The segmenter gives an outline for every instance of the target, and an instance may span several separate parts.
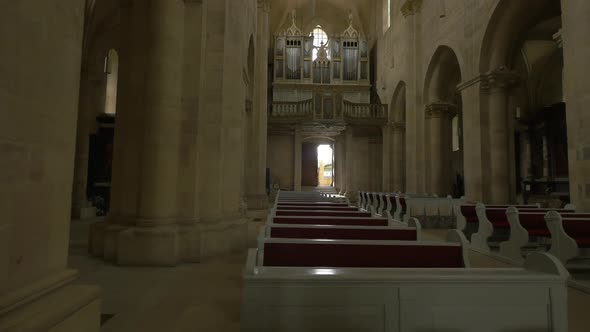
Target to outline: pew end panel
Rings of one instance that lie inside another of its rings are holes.
[[[522,249],[529,241],[529,232],[522,226],[520,222],[518,209],[514,207],[510,207],[506,210],[506,214],[510,227],[510,233],[508,241],[501,242],[499,247],[500,249],[499,254],[521,263],[525,260],[522,255]]]
[[[476,206],[476,212],[478,220],[478,231],[471,236],[471,247],[480,250],[484,252],[490,252],[491,250],[488,244],[488,240],[493,233],[493,225],[487,217],[486,212],[486,208],[484,204],[478,203]]]
[[[468,254],[469,242],[463,232],[456,230],[452,229],[447,232],[447,239],[446,237],[447,242],[456,243],[460,244],[462,249],[463,261],[466,268],[470,268],[471,266]]]
[[[575,258],[578,254],[579,250],[578,244],[575,239],[570,236],[565,230],[563,225],[562,216],[558,213],[554,211],[546,213],[545,219],[551,235],[551,246],[549,252],[551,254],[558,258],[565,265],[569,259]]]
[[[402,223],[404,225],[407,227],[414,228],[416,229],[416,239],[417,241],[421,241],[422,239],[422,227],[418,219],[414,218],[410,218],[407,225]]]

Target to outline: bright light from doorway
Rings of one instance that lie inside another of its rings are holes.
[[[334,172],[333,161],[333,148],[329,145],[319,145],[317,150],[318,154],[318,184],[321,186],[331,186],[333,183],[333,176]]]
[[[324,164],[324,165],[331,164],[332,162],[333,157],[333,153],[332,149],[330,145],[319,145],[318,148],[318,162],[323,160]]]

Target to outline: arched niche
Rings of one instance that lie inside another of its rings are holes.
[[[457,87],[462,80],[461,69],[457,55],[453,49],[445,45],[441,45],[437,48],[432,57],[426,73],[424,89],[424,101],[426,106],[425,119],[425,132],[427,172],[426,180],[428,191],[443,196],[451,195],[459,197],[464,195],[464,156],[462,143],[462,99]]]

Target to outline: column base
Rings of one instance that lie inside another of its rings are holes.
[[[119,225],[111,225],[104,221],[97,222],[91,226],[89,245],[89,253],[120,265],[145,266],[173,266],[185,262],[200,262],[203,258],[207,258],[244,250],[256,243],[256,238],[259,227],[263,224],[266,217],[267,210],[261,210],[261,217],[259,222],[251,222],[247,219],[236,216],[217,221],[189,224],[182,224],[163,227],[130,227]]]
[[[71,212],[72,216],[71,218],[75,220],[85,220],[95,218],[97,217],[97,209],[88,202],[84,204],[77,206],[73,206]]]
[[[76,331],[100,332],[100,308],[101,304],[98,287],[88,286],[65,286],[45,285],[39,289],[33,284],[34,293],[29,298],[13,303],[16,297],[10,293],[0,298],[0,332],[35,331],[66,332]]]
[[[248,220],[243,218],[227,218],[227,219],[216,222],[203,223],[199,225],[201,230],[201,257],[206,258],[217,256],[233,252],[244,250],[248,248]]]
[[[117,244],[116,261],[118,265],[130,266],[176,266],[180,260],[179,228],[174,226],[167,227],[156,227],[152,228],[142,227],[137,227],[129,228],[118,233],[117,240]]]
[[[265,194],[263,195],[250,195],[246,197],[247,199],[248,210],[267,210],[269,207],[269,197]]]

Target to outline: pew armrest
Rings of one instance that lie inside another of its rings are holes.
[[[510,227],[510,233],[508,241],[500,242],[500,254],[514,260],[521,262],[523,261],[522,252],[522,247],[526,245],[529,241],[529,235],[528,230],[524,228],[520,222],[519,214],[518,210],[514,207],[509,207],[506,211],[507,219],[509,223]]]
[[[545,220],[551,235],[551,246],[549,253],[555,256],[564,264],[566,264],[568,260],[573,258],[578,255],[578,246],[576,241],[566,233],[563,224],[561,215],[558,212],[553,211],[546,213]]]
[[[414,228],[416,229],[416,241],[421,241],[422,233],[421,235],[422,229],[422,228],[421,224],[417,218],[410,218],[408,221],[407,227]]]
[[[471,266],[469,259],[468,252],[468,248],[469,242],[463,233],[464,232],[454,229],[452,229],[448,231],[447,236],[447,242],[455,243],[459,243],[461,245],[464,265],[465,265],[465,268],[470,268]]]
[[[471,243],[472,247],[476,248],[485,252],[490,252],[490,248],[488,244],[488,240],[493,233],[494,227],[487,217],[486,212],[486,208],[484,204],[478,203],[476,207],[476,212],[478,220],[478,232],[473,234],[471,237]]]
[[[559,260],[556,256],[543,252],[534,252],[529,254],[524,262],[523,267],[528,270],[538,272],[560,276],[567,280],[570,276],[570,274],[563,264]]]

